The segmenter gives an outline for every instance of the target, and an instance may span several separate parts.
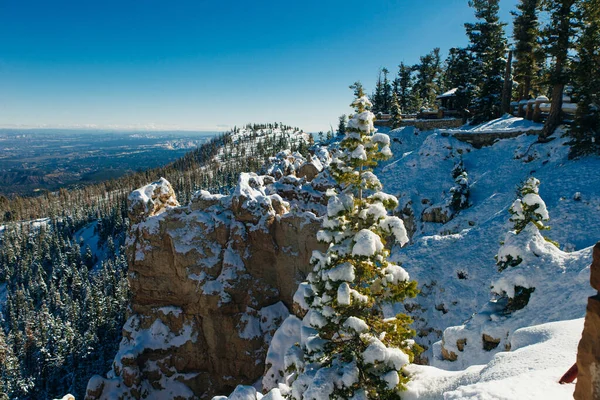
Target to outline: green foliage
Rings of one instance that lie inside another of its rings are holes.
[[[514,229],[518,235],[530,222],[541,230],[551,229],[543,224],[549,219],[545,204],[539,195],[539,180],[533,177],[531,177],[517,188],[517,198],[510,208],[509,213],[511,214],[510,221],[514,223]]]
[[[389,71],[385,68],[382,68],[379,73],[378,80],[376,86],[375,91],[371,99],[372,103],[373,112],[378,113],[389,113],[391,105],[392,99],[392,87],[391,83],[388,78]]]
[[[456,212],[468,208],[469,204],[470,189],[469,188],[469,180],[467,172],[463,170],[459,175],[455,177],[455,186],[450,189],[451,197],[449,206]]]
[[[439,81],[441,74],[441,69],[440,48],[434,48],[430,53],[420,57],[420,63],[415,66],[414,69],[417,74],[416,81],[413,87],[413,92],[420,100],[422,106],[429,107],[433,106],[440,89]]]
[[[400,302],[417,294],[416,282],[408,280],[408,275],[401,267],[388,262],[389,251],[384,246],[386,238],[392,238],[401,245],[408,241],[401,219],[386,214],[398,206],[396,198],[381,192],[381,184],[372,171],[379,161],[390,157],[389,136],[374,133],[373,122],[374,115],[369,111],[371,104],[365,96],[360,96],[352,104],[356,111],[348,123],[346,136],[340,144],[340,151],[334,158],[331,173],[342,189],[341,194],[330,189],[327,215],[317,239],[330,244],[326,253],[314,252],[312,260],[314,270],[307,278],[311,289],[306,298],[311,308],[309,312],[311,325],[315,330],[315,335],[308,338],[308,342],[321,344],[319,346],[307,345],[304,349],[304,363],[314,363],[321,368],[339,369],[343,365],[356,365],[358,372],[355,382],[335,388],[331,396],[346,399],[363,394],[370,398],[390,399],[399,397],[399,391],[405,388],[408,379],[402,366],[411,361],[419,349],[412,340],[415,333],[410,327],[411,319],[403,314],[384,319],[383,305],[390,302]],[[396,356],[370,361],[373,346],[378,346]],[[303,373],[303,365],[297,365],[298,372]]]
[[[475,16],[479,22],[465,24],[466,32],[471,43],[469,49],[474,59],[474,68],[472,72],[474,77],[475,90],[473,106],[475,113],[474,122],[480,122],[498,117],[500,113],[500,106],[503,83],[503,75],[506,62],[505,57],[507,50],[507,45],[504,30],[505,24],[499,21],[499,0],[472,0],[468,3],[475,11]]]
[[[535,288],[527,288],[520,286],[515,286],[514,291],[514,297],[508,298],[505,306],[504,311],[507,315],[513,312],[524,308],[528,303],[530,299],[531,295],[535,290]]]
[[[539,94],[539,89],[538,85],[540,78],[541,65],[543,61],[539,38],[540,32],[538,17],[541,0],[520,0],[517,6],[517,12],[511,12],[514,17],[513,39],[515,44],[514,49],[514,53],[516,60],[514,64],[515,78],[518,83],[518,100],[529,99],[533,90],[534,95]]]
[[[574,72],[573,76],[574,86],[573,96],[578,100],[578,105],[576,117],[570,133],[572,137],[570,158],[593,153],[600,154],[600,18],[600,0],[584,0],[582,6],[582,22],[583,28],[576,46],[578,57],[574,64]]]
[[[346,134],[346,130],[347,116],[344,114],[339,117],[338,131],[338,135],[341,136],[345,135]]]
[[[414,67],[408,66],[401,62],[399,66],[397,77],[393,83],[393,90],[397,97],[400,108],[406,112],[411,111],[416,111],[416,106],[412,98],[413,76],[412,78],[413,68]]]
[[[399,127],[402,120],[402,111],[399,104],[397,95],[394,91],[392,98],[391,113],[390,123],[392,129],[395,129]]]

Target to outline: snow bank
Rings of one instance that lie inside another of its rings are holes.
[[[457,129],[444,129],[439,131],[450,134],[455,133],[471,133],[475,134],[484,133],[504,133],[515,132],[538,131],[543,128],[543,124],[533,122],[520,117],[516,117],[506,114],[500,118],[477,125],[473,126],[467,125]]]
[[[461,371],[451,372],[428,366],[410,365],[404,369],[411,375],[411,381],[407,384],[408,389],[403,395],[403,399],[411,400],[495,399],[532,399],[561,400],[572,399],[574,388],[571,384],[561,385],[557,383],[563,373],[567,371],[575,361],[578,342],[583,328],[583,318],[550,323],[519,329],[513,335],[513,350],[499,353],[486,365],[476,365]]]

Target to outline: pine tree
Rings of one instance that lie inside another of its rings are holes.
[[[506,62],[505,58],[507,45],[504,30],[505,23],[501,23],[499,19],[499,0],[470,0],[469,5],[475,9],[475,16],[479,21],[475,23],[466,23],[465,28],[471,44],[469,47],[475,62],[473,73],[475,77],[475,99],[474,103],[475,113],[474,123],[497,118],[500,114],[500,106],[503,83],[503,75]]]
[[[529,99],[540,69],[540,46],[539,39],[540,33],[538,17],[541,0],[520,0],[516,7],[519,12],[510,12],[514,17],[513,27],[514,55],[516,59],[514,64],[515,78],[519,84],[518,89],[518,96],[519,100]]]
[[[305,341],[303,351],[293,363],[300,376],[292,385],[292,395],[295,399],[306,398],[372,398],[387,399],[398,398],[408,379],[402,368],[412,360],[416,346],[412,340],[414,333],[410,328],[411,319],[403,314],[384,319],[382,307],[385,302],[399,302],[416,295],[416,282],[410,280],[404,268],[387,262],[389,252],[385,247],[385,238],[394,238],[395,242],[402,245],[409,241],[401,219],[387,215],[387,211],[398,206],[396,197],[381,192],[382,185],[372,170],[378,162],[391,156],[388,135],[374,133],[373,123],[374,115],[368,110],[372,104],[364,95],[352,102],[356,112],[348,123],[346,136],[340,145],[340,150],[332,164],[332,174],[342,189],[340,193],[330,190],[326,217],[317,239],[330,244],[326,253],[314,251],[312,261],[315,270],[308,276],[310,287],[306,299],[310,309],[305,317],[314,331]]]
[[[411,95],[413,84],[413,80],[412,76],[413,68],[404,64],[402,61],[399,66],[398,75],[393,84],[393,90],[397,97],[401,110],[404,110],[405,112],[412,111],[417,111],[411,107]]]
[[[539,231],[549,229],[544,223],[550,219],[545,203],[539,194],[539,188],[540,180],[531,177],[517,189],[517,198],[509,208],[510,220],[514,224],[513,229],[506,234],[496,257],[498,272],[504,272],[505,276],[492,284],[492,291],[506,301],[503,312],[509,313],[523,308],[528,304],[531,294],[536,290],[524,276],[528,275],[537,275],[535,270],[529,270],[523,259],[530,250],[531,242],[537,240],[546,241],[556,245],[556,243],[540,236]],[[509,267],[511,268],[519,266],[520,270],[516,273],[512,270],[506,271]]]
[[[600,28],[600,0],[584,0],[582,6],[582,22],[583,28],[576,46],[578,56],[575,62],[573,78],[575,89],[574,95],[578,101],[576,116],[571,131],[572,140],[570,158],[590,153],[600,153]]]
[[[450,189],[451,197],[449,205],[455,213],[468,207],[469,207],[469,197],[470,195],[469,180],[467,172],[464,169],[459,175],[454,177],[455,181],[455,185]]]
[[[540,181],[532,176],[520,186],[517,192],[519,197],[514,201],[509,210],[511,216],[510,221],[514,223],[514,230],[519,233],[530,223],[534,225],[540,230],[549,229],[542,224],[549,219],[548,213],[544,202],[539,195],[539,187]]]
[[[388,77],[389,71],[387,68],[383,68],[382,71],[384,78],[383,77],[382,96],[381,100],[382,102],[381,112],[386,113],[390,113],[391,109],[392,101],[392,86]]]
[[[553,63],[550,73],[549,81],[552,86],[551,101],[551,108],[543,129],[540,133],[540,139],[543,140],[552,135],[562,120],[563,91],[565,86],[569,80],[569,68],[570,68],[568,55],[574,44],[573,40],[574,38],[579,18],[577,6],[578,0],[543,0],[542,4],[545,11],[549,13],[550,19],[543,32],[545,45],[547,54],[552,57]]]
[[[440,89],[438,85],[441,72],[440,48],[434,48],[431,52],[424,56],[420,57],[420,63],[415,68],[417,76],[413,89],[416,93],[421,101],[420,106],[432,107],[435,102],[436,97]]]
[[[344,114],[339,117],[338,131],[338,135],[342,136],[345,135],[346,131],[347,116]]]
[[[443,82],[445,91],[456,88],[455,97],[455,108],[460,111],[463,118],[466,117],[467,109],[473,98],[474,86],[474,76],[473,72],[474,66],[474,62],[471,55],[467,49],[461,48],[451,48],[447,59]]]
[[[390,125],[392,129],[395,129],[399,127],[402,120],[402,111],[400,107],[396,93],[394,92],[392,96],[391,110],[390,112],[391,116],[390,121]]]
[[[374,92],[371,96],[371,101],[373,106],[372,109],[375,114],[382,113],[383,111],[383,98],[384,94],[382,74],[382,70],[379,70],[378,76]]]
[[[351,89],[352,89],[355,97],[360,97],[358,96],[364,94],[364,88],[361,82],[359,81],[357,81],[348,87]]]

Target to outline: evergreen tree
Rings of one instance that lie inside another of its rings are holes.
[[[535,270],[530,270],[524,261],[530,251],[531,242],[540,241],[547,241],[555,245],[557,244],[541,236],[539,230],[550,229],[543,224],[550,219],[545,203],[539,194],[539,180],[532,176],[520,186],[517,192],[517,198],[509,209],[511,215],[510,220],[514,225],[514,229],[506,234],[496,257],[498,269],[504,276],[492,284],[492,291],[505,302],[503,312],[508,313],[524,308],[528,304],[531,294],[536,290],[524,276],[531,275],[538,275]],[[511,269],[518,266],[520,270],[516,272]],[[535,252],[533,258],[537,258]]]
[[[387,261],[388,251],[385,247],[385,238],[393,237],[396,243],[402,245],[409,241],[401,219],[387,215],[387,211],[398,206],[396,197],[381,192],[381,184],[372,171],[378,161],[390,158],[389,137],[383,134],[374,134],[373,122],[374,116],[368,109],[372,103],[363,95],[353,102],[356,112],[349,121],[346,136],[340,145],[341,149],[332,163],[332,174],[342,189],[341,194],[330,189],[326,217],[317,239],[330,244],[326,253],[314,251],[312,261],[315,270],[307,277],[311,287],[305,295],[310,308],[305,318],[313,330],[304,343],[303,351],[292,363],[299,375],[292,385],[292,395],[295,399],[306,398],[372,398],[387,399],[398,398],[408,379],[402,368],[412,360],[416,346],[412,339],[414,332],[409,328],[410,318],[403,314],[384,319],[382,307],[385,302],[399,302],[416,295],[416,282],[410,280],[404,269]],[[323,382],[333,383],[324,386]]]
[[[591,153],[600,153],[600,29],[600,0],[584,0],[582,6],[582,31],[576,46],[578,55],[575,62],[573,78],[575,89],[574,95],[578,101],[576,117],[571,130],[572,140],[570,157]]]
[[[359,97],[359,94],[361,97],[363,93],[364,95],[364,88],[361,82],[359,81],[357,81],[348,87],[351,89],[352,89],[355,97]]]
[[[373,110],[376,114],[381,113],[388,113],[391,104],[391,100],[392,86],[388,78],[388,74],[389,72],[386,68],[382,68],[379,72],[375,90],[371,98],[373,106]]]
[[[540,58],[541,52],[539,39],[540,33],[538,17],[541,0],[519,0],[517,7],[518,12],[510,12],[514,17],[513,27],[514,55],[516,59],[514,64],[515,78],[519,84],[518,89],[518,100],[529,99],[540,69]]]
[[[414,85],[413,90],[420,100],[421,102],[420,106],[431,107],[434,105],[436,97],[440,89],[439,86],[439,80],[441,73],[441,68],[440,49],[435,47],[431,52],[424,56],[420,57],[420,63],[414,67],[417,74],[416,81]]]
[[[346,132],[347,116],[344,114],[339,117],[338,131],[338,135],[342,136],[346,134]]]
[[[505,24],[499,21],[499,0],[470,0],[469,4],[475,11],[475,16],[479,21],[475,23],[465,23],[466,33],[471,43],[469,47],[474,59],[475,93],[474,107],[475,113],[474,123],[495,118],[500,115],[500,106],[503,83],[503,76],[506,62],[505,58],[507,45],[504,30]]]
[[[474,76],[473,72],[474,66],[474,62],[471,55],[467,49],[461,48],[451,48],[447,59],[443,83],[445,92],[446,91],[456,88],[455,97],[455,108],[460,111],[463,117],[466,117],[466,111],[473,97],[474,87]]]
[[[449,205],[454,213],[467,208],[469,205],[470,188],[469,187],[469,180],[467,172],[464,169],[459,175],[454,177],[456,185],[450,189],[451,197]]]
[[[542,224],[549,219],[548,213],[545,204],[539,195],[539,187],[540,181],[532,176],[520,186],[517,192],[518,196],[509,209],[511,216],[510,221],[514,223],[513,229],[518,235],[530,222],[539,230],[549,229]]]
[[[392,86],[388,77],[389,71],[387,68],[383,68],[382,71],[384,77],[383,80],[383,84],[382,89],[383,89],[381,101],[382,101],[381,108],[382,113],[390,113],[392,102]]]
[[[549,22],[543,30],[546,53],[552,58],[553,62],[549,77],[549,81],[552,87],[551,100],[551,108],[543,129],[540,134],[540,139],[545,140],[548,136],[552,135],[562,120],[563,91],[565,86],[569,80],[569,59],[568,57],[569,51],[575,46],[573,41],[578,23],[579,15],[577,4],[579,0],[543,0],[542,5],[544,10],[548,12],[549,16]]]
[[[391,113],[390,123],[392,129],[395,129],[399,127],[402,120],[402,111],[399,104],[398,98],[395,92],[394,92],[392,96]]]
[[[411,95],[413,84],[413,76],[412,78],[413,68],[410,66],[408,66],[401,62],[399,68],[397,77],[394,81],[393,86],[393,90],[397,97],[401,110],[404,110],[405,112],[412,111],[417,111],[411,107]]]

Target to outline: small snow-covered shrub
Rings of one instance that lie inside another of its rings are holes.
[[[450,189],[451,197],[449,205],[455,213],[456,212],[465,209],[469,206],[469,195],[470,197],[469,180],[468,175],[466,171],[462,171],[455,179],[455,185]]]
[[[534,224],[539,230],[550,229],[543,224],[548,221],[549,217],[546,205],[539,195],[539,189],[540,181],[533,177],[531,177],[518,188],[517,193],[518,197],[513,203],[509,210],[511,216],[510,221],[514,223],[514,229],[518,234],[530,223]]]
[[[510,313],[522,309],[527,305],[535,288],[526,276],[528,267],[523,261],[531,257],[531,253],[535,254],[535,245],[540,238],[544,241],[553,242],[542,237],[539,230],[550,229],[543,224],[549,220],[549,216],[545,202],[539,195],[540,181],[532,176],[518,188],[518,197],[513,203],[509,210],[511,215],[510,221],[514,223],[514,230],[507,233],[496,257],[498,271],[502,272],[510,268],[505,274],[492,285],[492,291],[496,294],[499,303],[503,304],[503,312]],[[512,271],[514,267],[519,267],[517,271]]]

